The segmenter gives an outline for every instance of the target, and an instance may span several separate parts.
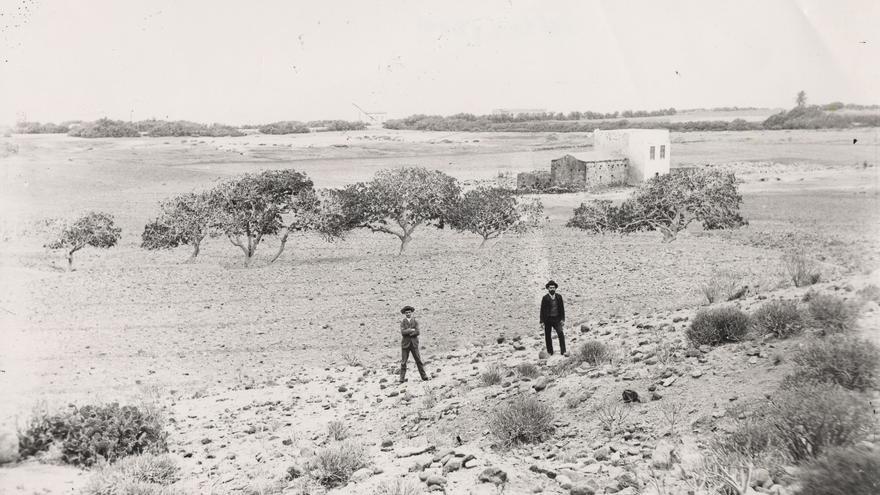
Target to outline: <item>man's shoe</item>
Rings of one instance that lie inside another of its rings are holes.
[[[426,377],[421,377],[421,380],[424,381],[429,381],[429,377],[425,376]]]

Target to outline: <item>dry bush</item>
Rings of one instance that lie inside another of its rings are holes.
[[[332,440],[339,441],[345,440],[349,435],[349,429],[347,425],[342,421],[338,420],[333,421],[329,422],[327,427],[328,431],[328,438]]]
[[[488,386],[495,385],[501,383],[503,376],[504,371],[502,367],[496,363],[493,363],[483,371],[480,375],[480,381],[483,386]]]
[[[852,447],[830,449],[827,453],[804,466],[799,479],[801,487],[796,495],[870,495],[880,493],[880,451],[863,447]]]
[[[866,399],[860,394],[831,383],[805,383],[795,387],[779,390],[773,400],[767,404],[765,419],[769,421],[790,456],[797,461],[812,459],[832,447],[853,445],[864,437],[870,430],[873,424],[872,411]]]
[[[806,381],[810,380],[835,383],[847,389],[863,391],[875,387],[878,383],[878,366],[880,366],[880,349],[870,341],[846,335],[836,334],[823,339],[814,339],[793,353],[792,360],[798,367],[793,375],[797,378],[788,382]]]
[[[660,411],[662,416],[669,428],[669,434],[675,434],[677,428],[684,419],[687,413],[687,404],[680,400],[665,400],[660,402]]]
[[[704,345],[718,345],[728,342],[737,342],[743,339],[748,332],[750,324],[748,315],[732,305],[701,310],[696,314],[686,332],[687,339],[695,346]]]
[[[786,273],[793,283],[795,287],[801,287],[814,284],[820,281],[821,276],[818,265],[815,261],[809,258],[803,252],[798,252],[786,254],[783,258],[783,262]]]
[[[721,302],[729,300],[740,287],[741,279],[733,273],[727,272],[717,272],[712,275],[701,288],[703,293],[709,304],[717,302]]]
[[[526,443],[534,443],[542,441],[552,433],[555,416],[553,409],[548,405],[533,397],[518,396],[497,407],[491,415],[489,423],[490,428],[493,433],[505,447]]]
[[[180,480],[180,468],[172,457],[168,455],[143,454],[124,458],[113,464],[103,463],[90,478],[82,493],[86,495],[175,495],[182,493],[168,486]]]
[[[630,407],[614,399],[606,399],[597,406],[594,412],[596,418],[605,429],[613,433],[626,421],[631,411]]]
[[[424,388],[426,394],[423,396],[422,403],[425,409],[433,409],[437,404],[438,400],[436,392],[430,387],[426,385]]]
[[[590,340],[579,346],[575,352],[571,355],[570,360],[573,366],[577,366],[585,362],[593,366],[597,366],[605,362],[609,357],[609,349],[604,343],[594,340]]]
[[[527,378],[535,378],[541,374],[539,368],[535,364],[529,363],[521,363],[516,365],[514,369],[519,376]]]
[[[358,354],[359,353],[348,351],[344,351],[341,356],[346,365],[353,367],[358,367],[363,366],[362,362]]]
[[[366,467],[369,463],[368,452],[362,444],[350,441],[335,443],[318,451],[309,463],[309,474],[322,485],[326,487],[335,487],[345,485],[353,473],[359,469]]]
[[[753,327],[759,335],[767,335],[771,334],[782,339],[796,335],[802,332],[806,324],[804,315],[798,307],[796,301],[787,301],[778,300],[765,303],[759,308],[753,312],[750,318]]]
[[[397,479],[393,481],[386,481],[379,485],[374,493],[377,495],[420,495],[424,493],[423,486],[422,484],[413,480],[407,479]]]
[[[858,306],[832,294],[814,294],[809,298],[808,307],[811,325],[820,330],[824,335],[849,332],[855,329],[859,310]]]

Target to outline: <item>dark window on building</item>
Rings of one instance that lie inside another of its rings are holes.
[[[650,149],[650,159],[653,160],[655,159],[655,146],[651,146]]]
[[[664,159],[665,157],[665,145],[661,145],[660,148],[660,153],[659,157],[660,159]]]

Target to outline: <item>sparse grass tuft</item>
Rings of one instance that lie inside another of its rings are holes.
[[[384,482],[378,486],[375,495],[420,495],[424,493],[422,484],[412,480],[403,478],[405,479],[397,479],[393,481],[388,481]]]
[[[799,309],[795,301],[786,301],[779,300],[767,302],[751,314],[752,327],[761,335],[767,335],[771,334],[782,339],[797,335],[803,331],[805,324],[805,319],[803,314]]]
[[[740,278],[731,273],[725,272],[716,272],[711,276],[701,288],[703,293],[709,304],[726,301],[729,299],[740,286]]]
[[[584,343],[571,355],[570,360],[573,366],[577,366],[585,362],[593,366],[597,366],[605,362],[609,357],[609,351],[607,347],[604,343],[595,340],[591,340]]]
[[[349,435],[349,428],[343,421],[335,420],[328,423],[328,438],[332,440],[339,441],[345,440]]]
[[[823,339],[816,339],[807,343],[793,354],[792,359],[798,366],[795,372],[798,381],[817,381],[835,383],[847,389],[863,391],[875,387],[878,383],[878,366],[880,366],[880,349],[870,341],[846,335],[836,334]]]
[[[174,459],[168,455],[160,455],[144,454],[124,458],[113,464],[102,463],[90,478],[83,491],[84,495],[175,495],[181,492],[168,487],[180,479],[180,469]]]
[[[613,433],[622,426],[631,412],[631,408],[617,400],[613,399],[606,399],[597,406],[594,412],[595,417],[605,429]]]
[[[518,396],[497,407],[490,418],[490,429],[499,440],[503,446],[507,447],[527,443],[535,443],[543,441],[552,433],[555,416],[552,408],[533,397]]]
[[[687,339],[695,346],[704,345],[718,345],[728,342],[738,342],[746,336],[750,324],[748,315],[737,308],[732,306],[720,306],[699,311],[695,316],[686,332]]]
[[[359,469],[366,467],[369,462],[367,450],[362,444],[350,441],[346,441],[332,444],[318,451],[309,463],[310,475],[322,485],[328,488],[342,486],[346,484],[353,473]]]
[[[808,304],[808,308],[812,326],[818,329],[825,335],[836,333],[846,333],[855,329],[859,308],[854,304],[846,301],[842,298],[831,294],[815,294],[809,298]]]
[[[529,378],[535,378],[541,374],[539,368],[535,364],[529,363],[519,363],[514,368],[517,374],[522,377]]]
[[[805,466],[799,479],[801,488],[796,495],[866,495],[880,493],[880,451],[863,447],[851,447],[830,449],[826,454],[814,460]]]
[[[483,371],[480,375],[480,380],[483,386],[488,386],[495,385],[501,383],[503,376],[503,369],[500,365],[496,364],[492,364]]]
[[[783,262],[786,273],[795,287],[802,287],[818,283],[821,277],[818,265],[815,261],[809,258],[803,252],[789,253],[783,257]]]

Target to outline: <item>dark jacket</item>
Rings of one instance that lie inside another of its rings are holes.
[[[546,321],[565,321],[565,312],[563,299],[560,294],[556,293],[555,296],[557,300],[558,310],[558,318],[550,318],[551,302],[551,298],[549,294],[545,294],[541,303],[540,318],[540,322],[543,323]]]
[[[418,348],[418,344],[419,326],[418,321],[414,318],[408,321],[405,317],[401,322],[400,326],[402,335],[401,346],[402,349],[413,347]]]

